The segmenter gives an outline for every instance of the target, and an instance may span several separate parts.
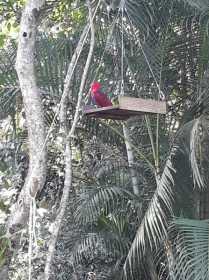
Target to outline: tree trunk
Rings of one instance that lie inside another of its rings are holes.
[[[29,211],[30,198],[36,196],[37,192],[41,190],[45,182],[46,174],[46,142],[45,144],[46,137],[44,121],[44,115],[40,91],[37,85],[35,72],[34,61],[35,45],[38,22],[38,16],[42,7],[44,6],[45,2],[44,0],[29,0],[26,5],[21,20],[19,38],[17,54],[16,67],[23,99],[28,132],[29,158],[29,168],[25,183],[22,189],[17,202],[14,206],[8,225],[11,230],[12,227],[14,231],[18,225],[24,226],[28,219]]]
[[[134,162],[134,156],[133,149],[131,145],[131,141],[130,134],[128,127],[124,124],[123,125],[123,131],[125,142],[127,152],[128,162],[130,170],[132,182],[133,191],[135,195],[139,195],[138,182],[137,174],[135,169]]]

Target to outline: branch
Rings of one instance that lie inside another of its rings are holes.
[[[49,244],[48,254],[45,266],[45,280],[49,279],[51,271],[50,270],[53,257],[58,236],[62,221],[64,216],[68,201],[69,197],[69,193],[72,185],[72,154],[70,142],[72,136],[73,136],[79,117],[79,112],[81,104],[82,96],[87,76],[88,71],[93,53],[94,46],[95,42],[95,34],[93,20],[92,12],[90,2],[91,1],[87,0],[88,7],[89,11],[89,18],[91,30],[91,38],[90,47],[86,63],[82,77],[78,98],[76,110],[72,126],[67,138],[65,138],[66,143],[65,144],[65,180],[64,184],[63,193],[60,204],[60,208],[54,224],[53,234],[52,235]],[[66,114],[66,106],[64,101],[62,105],[62,110],[61,114],[62,118],[61,120],[65,135],[67,135]],[[70,88],[71,76],[68,80],[68,84],[66,84],[66,89]]]
[[[68,69],[66,77],[64,83],[64,88],[62,97],[60,103],[60,125],[63,130],[64,134],[66,131],[66,111],[67,102],[71,95],[71,91],[70,90],[73,74],[79,58],[82,51],[87,38],[87,37],[90,27],[89,22],[85,27],[81,35],[75,51],[73,55],[70,63]]]
[[[92,14],[90,3],[90,2],[91,1],[87,0],[87,4],[89,9],[89,18],[91,30],[91,38],[90,47],[87,59],[82,77],[79,91],[78,95],[78,99],[77,103],[76,110],[72,126],[70,131],[68,135],[68,140],[70,140],[70,138],[74,136],[74,134],[77,122],[78,122],[81,105],[82,97],[83,97],[83,93],[87,77],[88,71],[93,54],[94,47],[95,43],[95,33]]]

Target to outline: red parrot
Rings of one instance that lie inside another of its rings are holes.
[[[108,98],[106,94],[104,94],[101,90],[101,84],[98,82],[93,82],[92,86],[91,87],[91,96],[94,103],[99,106],[102,107],[112,106],[113,105],[109,98]]]

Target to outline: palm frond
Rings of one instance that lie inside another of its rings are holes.
[[[104,231],[106,232],[102,232],[98,233],[96,232],[86,233],[82,235],[79,235],[79,239],[73,240],[72,254],[72,258],[75,263],[76,264],[81,263],[85,260],[95,258],[96,255],[102,253],[104,258],[105,253],[107,257],[107,258],[111,256],[115,261],[117,258],[121,258],[121,256],[125,256],[127,252],[130,245],[129,243],[129,239],[124,237],[120,237],[120,236],[112,232]]]
[[[14,42],[11,42],[7,49],[1,49],[0,52],[0,119],[6,118],[9,115],[14,115],[16,110],[17,102],[17,96],[20,95],[20,90],[19,86],[16,72],[14,68],[16,53],[16,46]]]
[[[77,208],[75,212],[75,220],[83,224],[92,223],[96,221],[100,215],[104,212],[110,212],[115,208],[119,201],[124,199],[133,198],[133,194],[127,190],[123,188],[119,187],[109,187],[111,186],[104,187],[92,186],[89,190],[86,186],[84,191],[79,195],[79,197],[77,201]]]
[[[145,247],[149,244],[150,248],[157,247],[162,239],[166,235],[168,218],[172,214],[173,192],[174,181],[173,176],[175,170],[173,166],[173,157],[175,157],[178,152],[178,147],[174,146],[171,152],[170,156],[167,161],[162,175],[157,184],[157,188],[151,200],[147,210],[137,232],[128,255],[125,266],[125,270],[132,269],[137,260],[139,260],[145,251]]]
[[[206,11],[208,11],[209,7],[208,1],[206,0],[182,0],[186,3],[187,3],[193,7],[194,7],[203,12]]]
[[[174,237],[174,249],[175,263],[173,267],[173,271],[174,279],[184,280],[191,279],[200,280],[198,279],[204,280],[208,279],[209,275],[208,268],[209,250],[208,252],[209,240],[209,224],[208,220],[193,220],[181,218],[175,218],[172,224],[171,228],[171,232]]]
[[[193,175],[194,182],[200,189],[205,187],[205,182],[200,170],[200,160],[202,159],[198,158],[198,156],[200,147],[200,139],[199,135],[200,129],[200,119],[197,119],[195,122],[191,132],[190,148],[191,154],[191,167]]]
[[[190,172],[187,172],[185,166],[185,161],[189,165],[190,160],[194,162],[191,165],[193,169],[194,177],[200,184],[202,177],[199,170],[198,159],[196,158],[197,148],[192,146],[191,151],[188,148],[189,138],[193,144],[196,143],[195,138],[199,121],[195,120],[185,125],[178,133],[174,145],[166,162],[161,178],[157,180],[157,187],[142,221],[138,229],[127,258],[125,266],[125,270],[131,269],[132,271],[134,265],[142,258],[146,248],[156,249],[164,238],[166,238],[168,227],[168,222],[173,213],[174,207],[174,200],[177,199],[176,194],[181,188],[187,188],[183,184],[187,181],[189,182]]]
[[[189,157],[189,158],[191,165],[191,170],[193,177],[194,186],[196,186],[200,189],[203,189],[207,187],[208,179],[207,173],[206,171],[206,167],[208,164],[208,159],[205,153],[207,153],[207,149],[209,138],[208,134],[207,115],[203,114],[203,115],[192,122],[191,121],[192,127],[188,128],[188,133],[190,133],[190,137],[185,137],[191,141],[187,142],[187,149],[185,146],[185,149]],[[205,102],[207,102],[206,99]]]

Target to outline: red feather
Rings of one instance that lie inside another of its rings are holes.
[[[99,91],[93,92],[92,93],[92,97],[93,97],[95,101],[98,106],[103,107],[112,106],[112,102],[111,101],[107,96],[107,95],[98,90]]]
[[[91,87],[91,94],[92,98],[98,106],[103,107],[112,106],[112,102],[110,100],[107,96],[107,95],[103,93],[100,91],[101,85],[100,83],[95,81],[95,83],[94,81]]]
[[[92,83],[91,88],[91,92],[95,93],[95,91],[96,93],[99,89],[100,91],[101,85],[100,83],[95,81],[95,82]]]

